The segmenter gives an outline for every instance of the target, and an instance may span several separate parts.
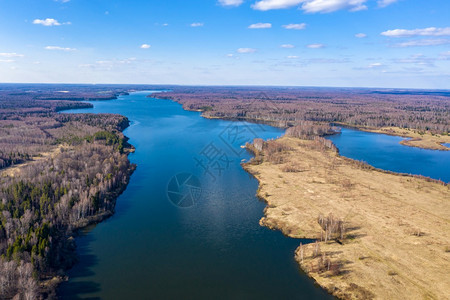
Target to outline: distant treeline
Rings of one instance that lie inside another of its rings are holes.
[[[214,117],[262,122],[281,127],[286,127],[295,125],[302,121],[308,121],[334,123],[343,123],[354,126],[379,127],[391,126],[414,129],[425,132],[444,134],[448,134],[450,130],[450,92],[446,91],[404,90],[390,90],[331,88],[292,88],[212,87],[176,87],[170,92],[152,95],[154,97],[173,100],[182,104],[185,109],[192,110],[202,110],[205,117]]]

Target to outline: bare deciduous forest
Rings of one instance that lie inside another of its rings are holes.
[[[281,127],[287,127],[295,125],[302,121],[309,121],[333,123],[342,123],[353,126],[378,128],[388,126],[415,129],[432,133],[448,134],[450,130],[450,93],[446,91],[371,89],[356,88],[334,88],[254,87],[175,87],[171,92],[150,96],[173,100],[182,104],[185,109],[202,111],[205,117],[242,120],[262,122]]]
[[[182,104],[185,109],[202,111],[205,117],[261,122],[287,128],[286,135],[315,141],[315,147],[336,149],[331,142],[321,137],[335,132],[334,123],[359,126],[411,128],[430,133],[449,134],[450,93],[442,91],[400,91],[365,89],[212,87],[181,87],[82,85],[24,85],[6,84],[0,86],[0,205],[0,299],[10,299],[17,297],[21,299],[50,298],[54,296],[55,288],[54,278],[61,280],[64,271],[75,263],[75,245],[73,236],[77,229],[102,220],[113,213],[117,196],[124,190],[135,167],[128,160],[127,153],[133,149],[122,132],[129,124],[128,119],[120,115],[106,114],[69,114],[60,112],[67,109],[91,107],[91,104],[80,100],[109,100],[133,90],[158,89],[172,89],[168,92],[151,96],[176,101]],[[268,143],[258,139],[255,144],[256,149],[265,153],[271,162],[279,165],[285,161],[285,146],[275,141]],[[329,232],[329,238],[344,231],[340,225]],[[285,172],[300,172],[302,168],[292,165]]]
[[[64,270],[72,266],[76,259],[73,235],[77,229],[102,220],[113,213],[117,196],[123,191],[135,166],[130,163],[126,154],[131,148],[121,131],[128,126],[129,120],[122,116],[109,114],[62,114],[57,112],[65,109],[91,107],[91,104],[77,101],[82,99],[97,100],[105,100],[115,98],[119,93],[124,93],[122,89],[105,92],[98,92],[92,87],[88,89],[63,86],[67,89],[71,88],[74,92],[60,92],[53,90],[61,86],[47,86],[17,87],[9,85],[0,90],[0,169],[4,169],[0,181],[0,298],[7,299],[18,297],[22,299],[50,298],[54,296],[55,285],[51,279],[58,275],[64,274]],[[15,166],[19,166],[14,172],[6,173]]]

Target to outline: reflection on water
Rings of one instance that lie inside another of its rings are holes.
[[[327,299],[331,297],[315,285],[312,280],[300,272],[294,258],[294,251],[301,241],[284,237],[281,233],[261,227],[258,222],[263,214],[264,205],[255,196],[258,182],[241,168],[240,161],[251,157],[239,147],[254,137],[274,138],[282,134],[281,130],[266,126],[201,118],[199,113],[184,111],[180,105],[166,100],[158,100],[144,97],[149,93],[135,93],[117,100],[92,103],[96,107],[73,112],[119,113],[128,117],[132,123],[125,133],[136,148],[136,152],[129,157],[138,166],[127,189],[117,202],[116,215],[79,236],[77,242],[80,261],[69,273],[70,280],[61,286],[60,295],[65,299],[259,299]],[[177,191],[177,200],[194,191],[199,184],[202,193],[193,195],[194,203],[183,207],[174,204],[175,200],[168,196],[170,191]],[[198,179],[198,184],[183,177],[177,174],[189,174]],[[174,177],[179,181],[169,184]]]

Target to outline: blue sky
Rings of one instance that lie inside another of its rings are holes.
[[[339,86],[433,88],[450,88],[450,1],[443,0],[166,0],[0,0],[0,82],[91,83],[134,83],[159,84]]]

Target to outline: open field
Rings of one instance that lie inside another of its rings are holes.
[[[277,229],[292,237],[318,239],[319,243],[300,246],[296,252],[296,259],[305,271],[332,294],[345,299],[449,299],[450,284],[448,277],[450,266],[450,187],[436,181],[384,172],[358,162],[342,157],[319,141],[284,137],[257,147],[251,147],[256,153],[255,159],[244,167],[260,181],[258,196],[267,201],[265,216],[259,223],[270,228]],[[331,212],[335,224],[343,227],[342,236],[323,227],[318,222],[319,215],[326,220]]]
[[[43,152],[31,158],[32,159],[23,163],[5,168],[0,170],[0,172],[2,176],[11,177],[15,177],[20,176],[21,170],[25,168],[42,160],[50,159],[54,158],[59,155],[62,151],[66,151],[69,150],[69,146],[65,145],[58,145],[58,146],[54,148],[47,152]]]

